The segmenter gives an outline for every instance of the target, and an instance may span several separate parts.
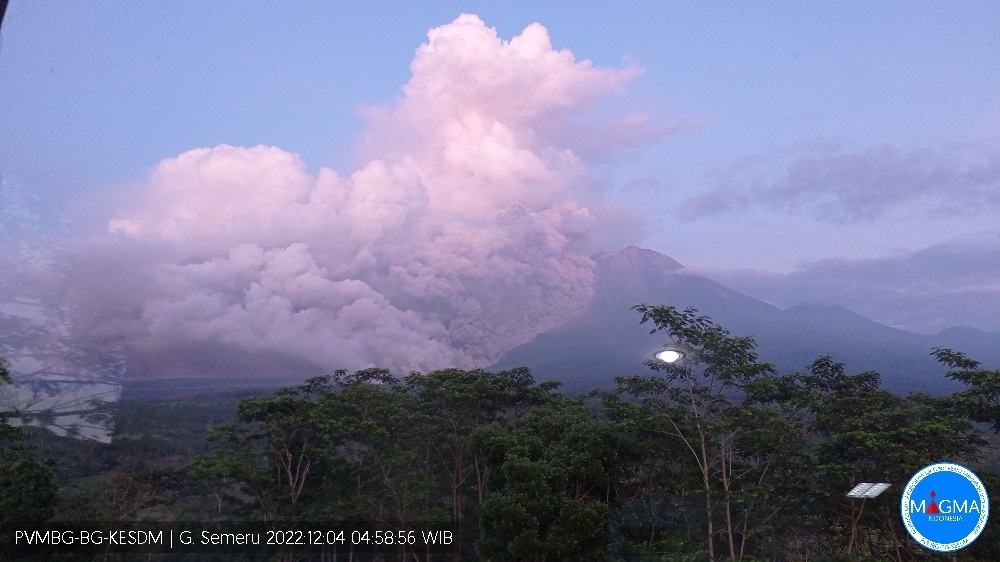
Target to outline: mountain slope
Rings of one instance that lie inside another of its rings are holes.
[[[664,344],[664,335],[650,335],[648,327],[639,325],[640,316],[629,308],[640,303],[671,305],[681,309],[692,306],[735,334],[755,337],[762,360],[773,362],[781,373],[805,370],[818,356],[826,354],[847,365],[848,372],[880,371],[887,386],[899,391],[919,390],[937,392],[956,388],[944,375],[945,370],[929,355],[933,346],[958,348],[988,366],[1000,364],[1000,336],[969,329],[951,329],[934,336],[915,334],[888,327],[837,306],[800,305],[783,310],[699,276],[684,273],[682,265],[660,253],[631,246],[618,252],[605,252],[595,255],[595,292],[590,304],[563,324],[508,352],[497,365],[498,369],[528,364],[540,379],[562,379],[569,388],[581,389],[611,384],[612,376],[650,372],[642,363]]]

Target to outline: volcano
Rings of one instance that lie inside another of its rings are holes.
[[[839,306],[801,304],[785,310],[733,290],[705,277],[685,272],[682,263],[655,251],[630,246],[617,252],[601,252],[591,257],[596,263],[594,296],[585,307],[558,326],[507,352],[493,368],[529,366],[539,380],[562,380],[569,391],[611,386],[615,376],[651,373],[643,363],[665,344],[665,334],[650,334],[650,325],[639,325],[640,315],[630,308],[639,303],[674,306],[679,309],[693,307],[735,335],[754,337],[761,360],[775,364],[779,373],[803,372],[820,355],[829,355],[845,365],[849,374],[872,370],[881,373],[884,385],[896,391],[949,392],[958,386],[945,377],[946,370],[929,355],[934,346],[949,347],[963,352],[988,366],[1000,364],[1000,334],[990,334],[969,328],[950,328],[935,335],[915,334],[881,324]]]

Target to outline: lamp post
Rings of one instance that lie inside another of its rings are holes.
[[[854,501],[851,506],[850,531],[850,539],[847,550],[847,554],[851,555],[858,540],[858,529],[864,510],[865,504],[865,500],[875,498],[891,486],[889,483],[878,483],[862,482],[857,485],[848,492],[846,496],[853,499],[862,499],[860,506],[855,507]]]

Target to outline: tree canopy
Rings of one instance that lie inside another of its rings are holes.
[[[996,447],[1000,425],[1000,374],[951,349],[932,350],[948,376],[965,386],[949,396],[890,393],[877,372],[850,373],[832,357],[820,356],[801,372],[781,374],[756,354],[753,338],[734,335],[695,310],[642,304],[635,307],[641,321],[684,356],[676,363],[648,360],[649,375],[615,378],[613,387],[573,396],[561,393],[558,381],[538,382],[527,368],[499,371],[448,369],[399,377],[381,369],[334,372],[270,394],[243,398],[235,408],[233,422],[214,426],[207,449],[189,464],[159,470],[131,461],[112,471],[98,515],[121,520],[164,518],[317,522],[347,521],[377,529],[439,524],[455,532],[447,557],[452,560],[771,560],[792,562],[818,560],[940,560],[910,539],[899,517],[899,497],[906,480],[923,466],[941,461],[957,462],[975,469],[993,495],[1000,485]],[[54,512],[54,501],[28,502],[26,498],[55,498],[51,467],[36,460],[24,443],[22,431],[5,423],[0,482],[9,493],[0,500],[6,518],[46,518]],[[958,557],[964,560],[1000,560],[1000,533],[994,525]],[[845,493],[860,482],[889,482],[890,490],[875,499],[854,500]],[[423,554],[401,544],[386,555],[423,559]],[[10,380],[4,363],[0,378]]]

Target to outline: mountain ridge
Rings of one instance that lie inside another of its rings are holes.
[[[684,271],[684,266],[669,256],[632,245],[616,252],[594,253],[595,269],[594,295],[587,305],[562,324],[507,352],[494,367],[505,368],[527,364],[539,379],[559,379],[569,386],[610,386],[612,376],[650,372],[642,363],[664,344],[664,335],[651,335],[631,307],[637,304],[672,305],[679,309],[694,308],[734,334],[754,337],[761,360],[774,363],[780,372],[802,372],[822,354],[844,363],[849,372],[878,371],[887,387],[900,391],[942,392],[956,389],[956,384],[945,377],[946,369],[931,357],[932,347],[949,347],[963,352],[987,366],[1000,364],[1000,335],[980,331],[972,332],[956,327],[934,335],[916,334],[879,323],[842,306],[804,303],[783,309],[738,292],[702,276]]]

